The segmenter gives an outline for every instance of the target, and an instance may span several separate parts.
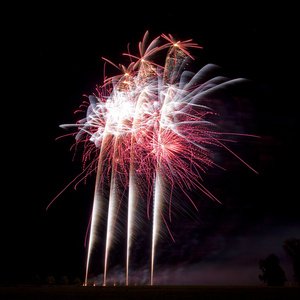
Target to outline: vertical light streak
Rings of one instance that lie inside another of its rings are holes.
[[[102,201],[101,202],[101,197],[99,191],[100,170],[101,168],[101,158],[100,156],[98,163],[98,167],[96,179],[94,195],[93,204],[90,234],[88,246],[88,252],[87,256],[86,267],[85,280],[84,285],[87,286],[87,280],[88,276],[90,259],[91,255],[91,252],[94,247],[94,245],[96,237],[96,228],[98,224],[100,216],[100,210],[101,212],[100,205]]]
[[[106,241],[105,252],[104,271],[103,286],[106,286],[107,264],[108,262],[108,257],[111,244],[113,235],[116,216],[116,215],[118,204],[116,192],[116,176],[114,170],[112,168],[111,181],[109,200],[108,216],[107,221],[107,228]]]
[[[97,172],[95,186],[93,204],[91,224],[89,240],[88,246],[88,250],[86,266],[85,281],[85,286],[87,286],[87,280],[88,276],[91,253],[94,247],[95,242],[97,239],[97,229],[99,225],[101,214],[101,205],[103,201],[103,193],[100,189],[101,179],[101,170],[104,152],[103,150],[106,142],[108,138],[108,134],[105,129],[102,145],[99,156]]]
[[[129,274],[130,252],[131,246],[134,228],[134,207],[137,202],[137,194],[136,183],[137,179],[135,174],[135,167],[136,167],[134,162],[135,158],[135,142],[136,134],[141,134],[137,131],[142,124],[142,120],[144,111],[143,112],[142,106],[147,102],[148,98],[147,88],[140,94],[136,104],[134,116],[132,124],[131,142],[130,155],[130,160],[129,181],[128,204],[127,227],[127,232],[126,265],[126,285],[130,284],[129,283]]]
[[[163,203],[163,179],[161,175],[160,169],[159,167],[156,171],[155,176],[154,196],[153,211],[153,215],[152,236],[151,257],[151,275],[150,282],[151,286],[153,285],[154,281],[153,279],[154,271],[155,249],[157,240],[159,234],[159,230],[161,222],[160,223],[161,219],[159,217],[161,209],[161,207]]]
[[[155,254],[155,249],[160,227],[160,220],[159,215],[163,208],[164,198],[164,180],[162,175],[161,166],[161,160],[164,146],[161,137],[164,131],[163,126],[167,123],[168,109],[167,110],[169,103],[173,100],[174,95],[172,87],[167,89],[165,95],[161,92],[162,104],[159,125],[156,145],[154,145],[154,149],[156,153],[156,157],[157,161],[155,172],[154,200],[153,209],[152,247],[151,252],[151,285],[153,285],[154,264]]]
[[[106,245],[105,250],[104,273],[104,277],[103,284],[105,287],[106,283],[107,269],[108,257],[111,246],[116,221],[117,217],[118,208],[120,204],[118,193],[118,163],[123,153],[122,144],[126,138],[126,134],[122,135],[124,128],[128,128],[128,123],[130,123],[131,117],[130,111],[134,108],[130,101],[130,97],[126,98],[126,94],[122,93],[122,96],[113,100],[119,101],[118,105],[117,110],[111,112],[111,119],[113,119],[115,124],[115,138],[113,148],[113,157],[111,165],[111,179],[109,201],[108,213],[107,224]],[[121,149],[121,154],[120,151],[119,146]],[[115,93],[118,95],[118,92]]]
[[[109,252],[111,247],[113,236],[117,215],[118,207],[120,204],[118,200],[118,176],[117,172],[119,156],[118,158],[118,147],[122,142],[120,137],[117,132],[114,143],[113,157],[111,165],[111,179],[108,208],[107,227],[106,239],[105,250],[104,273],[103,286],[106,286],[107,267]]]
[[[134,212],[133,214],[134,209],[134,205],[136,201],[137,192],[135,186],[135,177],[133,173],[133,169],[131,167],[130,172],[129,184],[128,205],[127,228],[127,234],[126,263],[126,285],[130,284],[129,283],[129,272],[130,252],[133,232]]]

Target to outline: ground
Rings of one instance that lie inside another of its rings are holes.
[[[41,299],[45,300],[52,299],[59,300],[70,299],[74,300],[85,299],[102,299],[117,300],[124,299],[137,300],[141,299],[144,300],[153,299],[158,300],[162,299],[165,300],[170,299],[175,300],[180,299],[185,300],[196,299],[203,300],[220,299],[224,300],[229,299],[239,299],[246,300],[250,299],[279,300],[296,300],[300,299],[300,288],[292,287],[222,287],[186,286],[143,286],[91,287],[60,286],[22,286],[17,287],[0,287],[0,300],[13,299]]]

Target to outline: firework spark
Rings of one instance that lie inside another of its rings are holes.
[[[202,48],[191,40],[177,41],[170,35],[163,34],[147,44],[148,32],[139,44],[139,57],[129,53],[123,53],[130,61],[128,66],[116,65],[104,57],[104,60],[118,69],[122,73],[112,77],[105,78],[101,87],[97,88],[97,93],[89,97],[89,103],[85,101],[80,110],[87,110],[86,117],[74,124],[66,124],[61,127],[75,126],[78,130],[76,134],[76,144],[83,143],[84,147],[83,156],[84,167],[83,177],[96,170],[96,178],[93,209],[91,219],[86,270],[86,285],[89,272],[91,254],[97,243],[100,220],[103,216],[103,204],[107,203],[108,209],[105,248],[104,277],[103,284],[106,285],[107,266],[119,209],[127,199],[127,229],[126,284],[129,284],[130,254],[135,234],[138,229],[136,225],[138,198],[146,204],[147,218],[152,218],[151,273],[151,286],[153,282],[153,271],[156,245],[162,223],[167,224],[163,213],[167,208],[170,222],[173,187],[178,186],[196,208],[187,191],[199,189],[211,199],[218,201],[201,183],[201,174],[214,164],[212,146],[224,147],[244,163],[249,166],[221,142],[221,134],[213,123],[209,121],[211,116],[216,114],[211,109],[203,104],[204,100],[217,90],[244,80],[240,79],[231,80],[220,76],[209,76],[217,67],[213,65],[207,65],[195,74],[187,70],[188,62],[194,60],[190,52],[190,48]],[[153,59],[163,53],[166,58],[163,67]],[[108,195],[106,188],[107,184],[109,188]]]

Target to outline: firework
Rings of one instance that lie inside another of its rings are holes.
[[[188,63],[194,60],[190,52],[190,48],[202,48],[191,40],[177,41],[170,35],[162,35],[147,43],[148,31],[138,46],[139,56],[124,52],[129,62],[128,66],[116,65],[104,57],[105,61],[119,70],[120,74],[104,79],[102,86],[97,88],[97,92],[81,105],[81,111],[87,110],[86,117],[74,124],[66,124],[61,127],[74,126],[78,128],[76,135],[76,144],[83,143],[84,177],[96,170],[96,178],[93,209],[91,219],[86,270],[86,285],[89,272],[91,254],[97,243],[100,220],[106,216],[103,212],[104,203],[108,203],[107,230],[105,243],[104,276],[103,284],[105,285],[109,255],[120,207],[127,204],[126,284],[129,284],[130,254],[135,234],[138,229],[136,220],[139,216],[138,207],[139,198],[146,206],[146,214],[148,219],[152,218],[151,269],[151,286],[153,282],[155,250],[161,226],[164,222],[173,238],[167,224],[164,211],[168,210],[168,216],[171,221],[172,193],[175,186],[179,188],[197,208],[187,191],[198,189],[212,199],[218,201],[201,183],[201,174],[214,164],[212,146],[219,146],[228,150],[244,163],[246,163],[222,143],[221,134],[210,120],[211,116],[215,115],[214,111],[203,104],[205,99],[222,87],[237,83],[243,79],[230,80],[220,76],[210,76],[217,67],[213,65],[207,65],[195,74],[187,70]],[[161,56],[165,57],[163,65],[153,59],[157,58],[161,61]]]

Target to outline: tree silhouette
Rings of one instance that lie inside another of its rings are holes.
[[[62,276],[60,282],[62,285],[68,285],[69,284],[69,280],[67,276]]]
[[[279,264],[279,258],[274,254],[270,254],[266,259],[262,260],[259,261],[259,267],[262,271],[262,275],[259,275],[259,279],[264,282],[269,286],[283,286],[286,281],[285,273]]]
[[[286,253],[287,257],[289,258],[293,265],[294,277],[295,281],[300,285],[300,239],[291,238],[286,240],[283,245],[283,248]]]
[[[55,278],[52,276],[48,276],[46,279],[46,283],[49,285],[54,285],[55,283]]]
[[[82,282],[80,278],[76,277],[73,281],[73,284],[77,286],[81,286],[82,284]]]

